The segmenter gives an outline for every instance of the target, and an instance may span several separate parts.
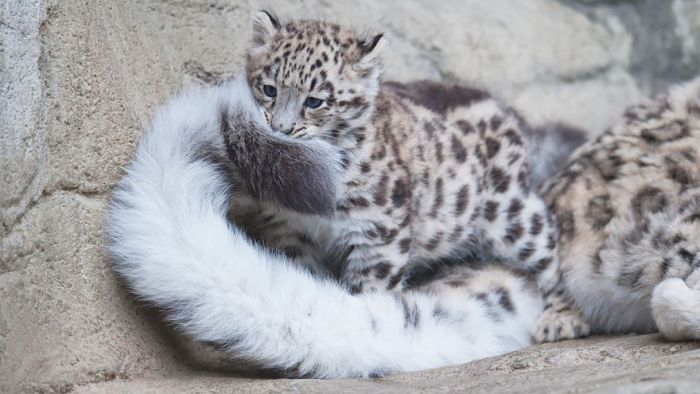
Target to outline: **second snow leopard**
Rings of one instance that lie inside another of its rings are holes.
[[[535,335],[536,340],[554,340],[587,334],[587,327],[554,289],[559,280],[558,237],[552,215],[530,185],[527,148],[523,133],[526,125],[518,115],[481,90],[423,82],[409,84],[381,83],[380,48],[383,42],[382,34],[367,38],[336,24],[319,21],[293,21],[283,25],[265,11],[255,16],[253,44],[248,54],[247,81],[273,129],[295,139],[320,139],[334,146],[342,159],[336,201],[329,212],[299,213],[256,198],[236,197],[232,211],[235,221],[246,227],[251,236],[268,247],[280,251],[317,274],[336,277],[353,292],[400,291],[409,287],[414,269],[448,260],[466,259],[463,264],[495,260],[511,268],[512,272],[532,278],[550,300]],[[231,151],[245,150],[244,142],[223,127]],[[453,280],[454,287],[467,286],[468,281]],[[495,297],[509,303],[509,297]]]
[[[545,189],[545,196],[559,219],[562,269],[566,289],[595,332],[600,334],[641,333],[659,330],[667,337],[673,339],[700,338],[700,151],[700,78],[674,88],[667,94],[628,109],[621,122],[578,150],[563,170]]]

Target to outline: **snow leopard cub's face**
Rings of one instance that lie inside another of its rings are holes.
[[[381,63],[378,55],[382,34],[367,38],[335,24],[321,21],[292,21],[282,26],[269,12],[261,11],[255,14],[253,41],[249,50],[246,70],[248,82],[258,103],[263,107],[267,119],[274,130],[298,138],[321,138],[332,142],[346,135],[348,131],[366,124],[372,113],[380,82]]]

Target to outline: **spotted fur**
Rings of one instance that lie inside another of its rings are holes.
[[[651,332],[658,328],[669,338],[700,338],[700,167],[700,78],[674,89],[670,93],[628,109],[620,123],[577,151],[560,176],[545,188],[546,199],[558,216],[562,268],[566,289],[595,331],[599,333]]]
[[[335,147],[342,161],[333,217],[281,209],[279,205],[244,198],[236,201],[232,210],[234,220],[251,224],[251,235],[270,248],[281,251],[319,275],[337,278],[353,293],[405,290],[416,269],[452,258],[495,260],[535,279],[543,293],[549,296],[559,279],[557,228],[543,201],[530,186],[529,153],[524,130],[528,127],[520,116],[483,90],[424,81],[407,84],[382,83],[379,51],[384,41],[382,35],[364,36],[334,23],[311,20],[293,21],[283,24],[266,12],[255,14],[254,37],[246,68],[248,84],[275,133],[296,139],[323,141]],[[232,151],[247,148],[233,144]]]

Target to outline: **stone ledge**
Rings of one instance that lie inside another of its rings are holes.
[[[369,392],[378,393],[409,392],[496,392],[500,393],[603,392],[657,392],[692,393],[700,389],[700,343],[672,343],[664,341],[655,335],[617,337],[599,337],[537,346],[502,356],[489,358],[454,367],[391,376],[380,379],[309,380],[265,379],[249,379],[202,372],[195,372],[158,379],[115,380],[75,387],[77,393],[179,392],[188,393],[215,392],[239,392],[262,393],[285,392],[320,393]]]

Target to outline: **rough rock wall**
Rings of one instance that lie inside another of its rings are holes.
[[[115,379],[153,379],[185,373],[196,365],[169,330],[128,296],[112,274],[104,252],[104,214],[109,195],[155,107],[184,86],[210,82],[238,71],[250,31],[248,14],[260,6],[256,1],[194,0],[101,1],[81,0],[4,0],[0,2],[0,305],[0,392],[25,390],[64,391],[89,383]],[[404,80],[424,78],[484,85],[518,108],[534,122],[558,118],[597,132],[609,126],[625,105],[694,75],[700,68],[700,0],[583,1],[567,0],[445,0],[328,2],[324,0],[272,1],[264,3],[283,16],[321,16],[387,33],[390,42],[385,51],[387,79]]]

